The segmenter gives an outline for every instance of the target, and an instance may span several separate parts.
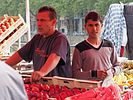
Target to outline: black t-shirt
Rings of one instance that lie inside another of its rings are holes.
[[[70,56],[70,46],[67,39],[65,35],[56,30],[55,33],[48,37],[43,37],[43,36],[38,34],[33,37],[26,45],[19,50],[18,51],[18,52],[22,58],[26,61],[33,61],[33,64],[34,70],[40,70],[40,69],[44,64],[51,53],[55,53],[61,57],[61,58],[58,64],[55,69],[50,72],[47,76],[58,76],[67,77],[71,77],[72,73],[71,73]]]

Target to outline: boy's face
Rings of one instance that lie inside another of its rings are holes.
[[[89,33],[89,37],[94,38],[100,37],[100,35],[102,27],[102,23],[99,21],[94,21],[90,19],[90,21],[89,19],[85,25],[85,28],[87,32],[88,35]]]

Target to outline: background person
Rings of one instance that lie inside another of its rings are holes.
[[[54,76],[71,77],[72,73],[71,74],[70,57],[70,46],[67,39],[65,35],[60,32],[56,30],[57,16],[55,9],[49,6],[43,6],[45,7],[41,7],[38,11],[37,18],[38,34],[35,35],[26,45],[16,52],[8,59],[7,58],[6,63],[12,66],[16,65],[18,63],[22,60],[29,61],[27,62],[33,61],[34,72],[32,73],[31,78],[32,81],[36,81],[40,79],[41,77],[46,76]]]
[[[102,20],[100,16],[97,12],[93,11],[91,12],[89,12],[85,18],[85,24],[84,26],[87,32],[88,36],[89,37],[85,40],[79,43],[75,46],[74,54],[73,55],[72,66],[72,70],[73,76],[74,78],[83,79],[88,79],[92,78],[99,79],[105,79],[107,75],[107,71],[110,70],[111,74],[110,75],[121,72],[120,63],[118,63],[117,56],[114,46],[110,41],[103,39],[100,38],[100,35],[102,27]]]

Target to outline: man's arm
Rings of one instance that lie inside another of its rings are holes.
[[[48,58],[46,62],[42,67],[40,70],[41,71],[36,71],[32,73],[31,80],[32,81],[36,81],[40,79],[41,77],[45,76],[55,68],[59,62],[61,57],[54,53],[52,53]]]
[[[39,70],[45,74],[43,75],[46,75],[50,72],[56,67],[60,60],[60,56],[56,55],[58,54],[52,53],[47,60],[45,64],[45,65]]]
[[[8,58],[8,59],[4,62],[11,66],[14,67],[14,65],[18,64],[21,60],[22,62],[22,59],[19,54],[18,52],[15,52],[12,56]]]

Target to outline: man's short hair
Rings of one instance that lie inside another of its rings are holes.
[[[85,20],[85,24],[86,24],[88,20],[99,21],[102,23],[102,19],[100,15],[99,16],[98,12],[94,11],[91,11],[86,15]]]
[[[50,20],[55,19],[53,18],[57,18],[57,14],[54,8],[50,6],[45,6],[41,7],[38,11],[38,13],[43,12],[49,11],[47,12],[49,12],[49,16]]]

